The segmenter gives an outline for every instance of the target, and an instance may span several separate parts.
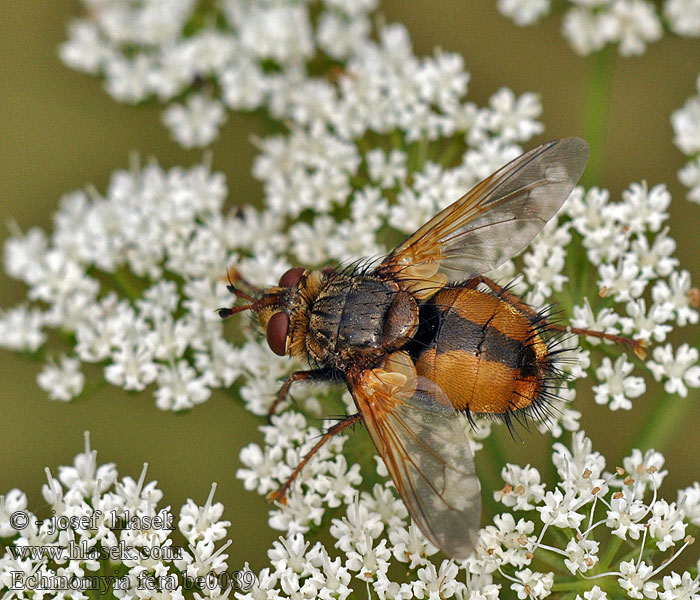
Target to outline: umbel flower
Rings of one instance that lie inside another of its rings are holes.
[[[568,0],[557,7],[559,12],[563,10],[562,33],[577,54],[586,55],[599,51],[608,44],[617,44],[619,55],[632,56],[644,53],[648,44],[660,40],[665,32],[684,37],[700,37],[700,2],[696,0],[665,0],[661,2],[652,2],[648,0]],[[544,18],[552,9],[550,0],[497,0],[498,10],[520,26],[529,26]]]
[[[700,205],[700,74],[696,82],[697,94],[688,99],[683,107],[675,111],[671,116],[671,121],[675,135],[674,142],[681,152],[688,158],[688,162],[678,173],[678,177],[682,184],[689,188],[688,199]]]
[[[227,560],[237,541],[225,540],[230,522],[222,520],[223,504],[214,502],[215,484],[203,506],[189,499],[176,516],[168,506],[159,508],[164,495],[153,482],[146,482],[147,464],[137,480],[127,476],[120,478],[114,463],[99,465],[87,433],[84,452],[77,455],[72,466],[61,466],[55,479],[48,468],[42,494],[52,513],[43,519],[30,512],[27,494],[15,488],[0,496],[0,591],[22,598],[46,596],[86,599],[96,592],[116,598],[226,598],[233,592],[237,598],[323,597],[344,599],[365,586],[380,598],[497,598],[511,590],[521,598],[544,598],[555,592],[578,592],[588,599],[627,594],[630,598],[696,599],[700,583],[690,572],[675,569],[694,537],[687,532],[700,526],[700,490],[698,484],[678,491],[675,502],[659,499],[658,490],[666,474],[663,456],[651,450],[643,454],[637,450],[610,474],[604,457],[594,450],[583,432],[577,432],[568,446],[556,442],[551,459],[558,477],[551,487],[541,483],[538,470],[509,464],[501,470],[505,485],[493,498],[510,508],[482,529],[474,556],[462,562],[441,559],[415,526],[409,523],[403,503],[395,497],[383,463],[378,463],[371,492],[353,467],[348,470],[342,452],[346,437],[340,433],[315,462],[314,475],[304,477],[290,513],[274,510],[269,523],[284,533],[268,552],[271,565],[254,574],[247,565],[232,565]],[[239,471],[247,486],[264,492],[269,478],[278,482],[286,477],[289,459],[310,442],[314,433],[299,414],[287,413],[265,428],[266,448],[287,457],[263,468],[248,449],[247,467]],[[319,526],[327,528],[335,542],[331,548],[307,539]],[[411,575],[408,582],[393,582],[398,565]]]
[[[538,96],[502,88],[482,107],[467,99],[468,76],[460,56],[442,52],[418,58],[402,25],[382,25],[370,36],[366,16],[373,3],[325,2],[310,11],[304,2],[222,2],[217,29],[189,2],[169,4],[167,17],[160,2],[127,3],[92,0],[90,18],[76,25],[63,52],[65,59],[106,76],[108,89],[117,97],[136,102],[154,95],[168,101],[177,95],[185,103],[165,117],[182,141],[207,145],[222,118],[221,101],[231,110],[261,109],[280,123],[279,133],[258,139],[253,174],[264,184],[263,207],[227,207],[225,178],[204,164],[165,170],[152,161],[115,172],[105,192],[89,188],[66,195],[55,214],[52,231],[16,231],[5,247],[5,270],[28,285],[27,301],[0,316],[0,343],[12,351],[41,356],[48,363],[38,380],[54,399],[64,400],[91,391],[80,370],[83,363],[100,365],[105,381],[124,390],[153,389],[158,407],[180,412],[207,400],[213,389],[224,388],[256,415],[266,415],[282,379],[300,365],[271,353],[250,322],[238,316],[223,325],[214,310],[231,303],[225,271],[229,265],[254,285],[267,286],[294,264],[344,263],[381,255],[480,180],[517,155],[542,126]],[[269,524],[283,534],[269,551],[270,566],[259,571],[256,585],[239,597],[344,597],[367,590],[381,598],[496,598],[501,592],[534,599],[565,591],[602,599],[606,591],[672,598],[697,594],[695,574],[681,568],[662,579],[662,560],[674,551],[674,567],[681,564],[699,514],[697,483],[669,503],[658,498],[664,460],[657,452],[636,451],[613,473],[580,429],[574,402],[581,379],[591,379],[597,403],[628,411],[644,395],[651,374],[669,394],[683,395],[700,384],[697,350],[667,341],[673,330],[698,322],[697,291],[674,255],[676,245],[666,225],[670,194],[663,184],[632,183],[617,199],[601,188],[576,188],[564,208],[523,254],[489,274],[537,307],[556,302],[563,322],[647,341],[650,359],[635,358],[598,339],[563,339],[568,384],[551,403],[552,420],[537,425],[560,439],[553,447],[554,480],[530,466],[505,465],[502,489],[485,491],[485,497],[507,507],[482,529],[475,556],[461,563],[443,559],[408,518],[381,462],[371,464],[368,442],[338,434],[309,462],[290,491],[287,504],[272,507]],[[242,449],[238,474],[246,489],[264,494],[280,487],[322,432],[313,416],[344,413],[353,401],[338,387],[307,387],[294,390],[294,404],[260,428],[265,441]],[[223,565],[223,549],[199,539],[180,572],[214,572]],[[489,444],[489,423],[468,431],[475,451]],[[22,508],[23,494],[10,492],[5,503]],[[312,539],[321,529],[334,539],[328,546]],[[192,518],[184,527],[186,537],[201,529]],[[60,331],[61,348],[57,348],[51,330]],[[199,87],[216,75],[218,85]],[[314,62],[318,46],[326,57]],[[220,53],[219,42],[234,48]]]
[[[230,522],[222,520],[223,504],[212,501],[217,487],[213,484],[206,502],[201,506],[189,498],[175,515],[169,506],[160,506],[164,494],[153,481],[147,482],[147,464],[137,479],[127,476],[119,477],[115,463],[97,465],[97,451],[91,448],[89,434],[85,433],[85,451],[77,455],[72,466],[59,466],[57,479],[46,467],[46,483],[42,488],[43,498],[51,512],[47,518],[33,514],[28,507],[31,503],[24,492],[15,488],[0,496],[0,591],[4,592],[3,598],[59,598],[86,599],[96,594],[118,599],[156,597],[164,600],[197,597],[225,598],[234,590],[249,590],[255,581],[255,574],[244,564],[237,570],[229,569],[226,550],[233,542],[226,539]]]
[[[314,72],[313,62],[327,56],[331,66],[346,59],[354,49],[365,41],[370,29],[369,13],[376,7],[376,0],[304,0],[300,1],[278,0],[220,0],[204,3],[187,0],[154,0],[136,1],[110,0],[84,0],[85,15],[71,23],[68,40],[60,48],[60,56],[67,66],[90,74],[104,76],[106,92],[117,101],[133,104],[152,99],[168,104],[162,119],[178,143],[185,147],[207,147],[216,137],[228,110],[247,111],[265,108],[276,118],[289,118],[285,97]]]
[[[165,172],[154,163],[116,172],[104,196],[92,188],[63,197],[50,237],[36,228],[8,240],[5,251],[6,272],[28,284],[30,305],[17,306],[0,318],[0,343],[13,350],[42,353],[46,327],[68,333],[69,356],[51,360],[38,381],[63,401],[81,392],[83,382],[76,359],[103,365],[106,381],[130,391],[155,384],[158,407],[182,411],[208,399],[212,388],[229,387],[243,374],[241,393],[251,411],[264,415],[280,378],[294,365],[272,356],[241,319],[235,325],[247,340],[236,346],[226,339],[214,310],[229,302],[224,267],[233,264],[249,280],[261,286],[273,281],[294,262],[313,266],[332,260],[342,262],[382,253],[479,180],[521,151],[518,144],[541,130],[539,104],[532,94],[517,98],[507,88],[498,92],[484,109],[463,100],[468,77],[458,56],[441,54],[420,60],[413,56],[405,29],[388,25],[345,66],[352,76],[333,82],[310,79],[289,100],[292,114],[300,115],[291,132],[261,139],[253,173],[264,182],[266,207],[225,212],[226,185],[223,178],[204,165]],[[611,202],[606,190],[576,188],[560,221],[551,222],[523,256],[524,276],[514,288],[536,306],[556,299],[573,317],[573,324],[660,342],[675,324],[697,323],[688,273],[678,269],[674,243],[664,228],[670,196],[664,186],[632,185],[619,202]],[[614,387],[612,408],[631,407],[630,399],[643,393],[645,383],[622,362],[615,369],[594,367],[602,384]],[[655,355],[653,375],[656,379],[679,378],[692,388],[700,384],[697,355],[670,362]],[[580,281],[582,268],[598,269],[598,293],[563,283]],[[590,362],[587,349],[569,368],[573,377],[584,377]],[[590,264],[577,266],[566,258],[570,247],[583,246]],[[574,428],[575,412],[562,405],[561,421]],[[515,263],[509,261],[494,276],[511,280]],[[653,299],[648,308],[644,297],[651,291]],[[391,96],[394,89],[403,89],[401,98]]]

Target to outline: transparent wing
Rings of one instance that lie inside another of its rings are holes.
[[[477,185],[464,196],[438,214],[393,251],[378,267],[378,272],[384,272],[409,283],[408,287],[420,288],[420,279],[438,287],[450,281],[457,281],[485,273],[498,266],[525,248],[562,206],[581,176],[588,158],[588,144],[580,138],[567,138],[548,142],[523,154]]]
[[[461,421],[463,417],[451,405],[446,395],[434,382],[422,377],[408,377],[379,369],[349,374],[350,389],[372,439],[384,461],[396,487],[412,518],[427,538],[447,555],[459,559],[468,558],[476,544],[481,515],[480,486],[475,472],[471,450]]]

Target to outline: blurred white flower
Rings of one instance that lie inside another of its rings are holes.
[[[671,116],[671,122],[674,132],[674,142],[681,152],[687,156],[688,161],[678,174],[680,181],[691,190],[687,196],[691,201],[700,203],[700,74],[696,82],[697,95],[688,99],[682,108],[673,112]],[[698,9],[698,21],[700,24],[700,9]]]
[[[170,129],[172,137],[180,143],[184,148],[202,147],[210,145],[217,137],[219,129],[225,120],[224,106],[219,101],[209,99],[201,95],[193,95],[188,97],[185,104],[172,104],[163,114],[162,119],[165,125]]]
[[[57,400],[68,401],[79,395],[82,391],[84,383],[84,376],[79,369],[81,362],[77,359],[62,355],[58,361],[53,361],[46,365],[37,377],[37,382],[40,387],[46,391],[52,400]]]
[[[550,8],[550,0],[498,0],[498,10],[503,14],[511,18],[517,25],[522,26],[530,25],[535,23],[549,12]]]
[[[642,54],[650,42],[658,41],[663,35],[664,31],[662,20],[663,16],[671,32],[679,36],[700,37],[700,5],[697,0],[667,0],[655,3],[648,0],[568,0],[559,7],[564,10],[562,33],[577,54],[586,55],[599,51],[607,44],[617,44],[619,55],[632,56]],[[549,0],[497,0],[497,6],[499,11],[520,26],[532,25],[543,17],[549,10]]]

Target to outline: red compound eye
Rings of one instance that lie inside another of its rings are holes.
[[[284,312],[276,312],[268,321],[266,334],[268,345],[274,353],[281,356],[285,356],[286,342],[289,326],[289,316]]]
[[[295,267],[286,271],[281,277],[279,281],[279,287],[296,287],[298,284],[305,270],[305,267]]]

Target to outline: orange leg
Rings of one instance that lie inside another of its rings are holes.
[[[286,503],[286,494],[291,485],[303,468],[317,451],[332,437],[348,427],[362,420],[362,414],[356,413],[345,418],[328,429],[318,442],[306,456],[299,463],[285,483],[277,490],[268,494],[267,499],[272,502],[277,501],[282,503]]]
[[[588,329],[570,327],[547,322],[547,328],[550,330],[605,339],[624,346],[630,347],[633,351],[640,359],[644,360],[647,357],[645,349],[647,345],[644,340],[634,340],[630,338]],[[482,276],[478,276],[468,282],[467,286],[474,289],[479,283],[483,283],[499,296],[518,309],[530,316],[537,316],[536,312],[519,298],[493,281],[486,277]]]
[[[329,374],[327,370],[323,369],[317,369],[315,370],[303,370],[294,372],[287,378],[278,392],[276,397],[268,411],[268,422],[274,413],[279,404],[285,399],[288,394],[291,384],[297,381],[312,380],[329,380]]]

